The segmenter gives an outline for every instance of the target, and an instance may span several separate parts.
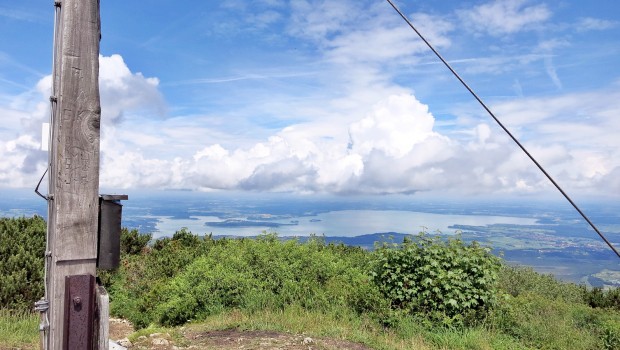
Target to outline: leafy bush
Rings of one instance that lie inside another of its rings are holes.
[[[500,267],[500,260],[489,253],[489,249],[482,247],[475,242],[467,245],[458,237],[445,240],[422,233],[410,239],[406,239],[401,245],[382,244],[373,254],[372,275],[375,282],[385,297],[390,301],[393,308],[405,310],[412,313],[422,313],[441,320],[445,323],[459,323],[466,318],[480,319],[486,310],[495,303],[497,274]]]
[[[33,303],[42,297],[44,293],[44,256],[45,248],[46,224],[42,217],[35,216],[31,218],[22,217],[18,218],[0,218],[0,306],[16,309],[28,309],[33,307]]]
[[[602,323],[601,331],[602,335],[602,349],[609,350],[616,350],[620,349],[620,317],[616,320],[607,320]]]
[[[620,349],[620,320],[614,321],[611,320],[604,322],[601,328],[602,330],[602,349],[609,350],[615,350]]]

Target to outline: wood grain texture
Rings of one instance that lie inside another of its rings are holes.
[[[56,225],[57,233],[55,243],[58,248],[55,256],[57,260],[96,259],[97,226],[98,210],[100,118],[101,112],[98,86],[99,26],[98,0],[81,1],[77,0],[64,0],[62,4],[62,16],[60,70],[60,82],[58,101],[58,119],[59,127],[56,134],[56,177],[54,201],[56,205]]]
[[[97,302],[99,318],[98,323],[98,335],[97,339],[98,343],[98,350],[109,350],[109,296],[106,290],[103,286],[97,286]]]
[[[49,247],[51,254],[49,266],[48,298],[50,302],[50,331],[48,339],[49,350],[62,349],[64,285],[65,276],[81,274],[96,274],[98,212],[100,119],[101,114],[99,90],[98,86],[100,25],[99,0],[62,0],[59,17],[59,28],[56,39],[54,71],[55,115],[52,125],[52,146],[50,150],[50,192],[54,197],[49,202]]]

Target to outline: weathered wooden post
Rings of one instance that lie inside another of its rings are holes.
[[[99,200],[99,169],[100,117],[101,113],[98,83],[100,27],[99,0],[55,0],[57,20],[55,39],[53,72],[51,138],[49,173],[48,218],[48,249],[46,253],[47,271],[46,287],[49,304],[49,327],[45,341],[48,350],[67,349],[83,349],[85,344],[62,344],[67,339],[74,339],[66,334],[71,326],[65,323],[65,308],[71,312],[85,310],[93,304],[80,295],[74,296],[70,294],[90,283],[96,274],[97,244]]]

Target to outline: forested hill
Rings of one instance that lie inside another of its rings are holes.
[[[280,240],[296,240],[301,243],[305,243],[309,240],[320,240],[327,244],[342,244],[354,247],[360,247],[369,250],[373,250],[377,244],[401,242],[407,237],[412,236],[406,234],[395,232],[385,232],[383,233],[378,233],[354,236],[328,236],[320,235],[302,236],[298,237],[294,236],[278,236]],[[220,239],[224,238],[231,239],[240,238],[236,236],[214,235],[213,234],[212,239]],[[252,236],[247,238],[257,239],[260,236]]]

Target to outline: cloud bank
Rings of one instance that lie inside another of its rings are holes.
[[[447,85],[428,58],[427,50],[387,7],[376,5],[364,6],[355,1],[300,1],[291,2],[271,1],[260,3],[264,11],[246,18],[248,30],[259,32],[278,25],[287,40],[296,40],[311,53],[313,71],[285,69],[259,74],[241,71],[229,76],[252,77],[223,79],[197,78],[182,84],[160,84],[160,79],[131,70],[121,55],[100,56],[100,90],[102,106],[100,186],[107,189],[166,189],[274,191],[303,193],[362,194],[409,194],[421,192],[445,192],[460,195],[499,193],[520,195],[544,192],[552,187],[524,154],[472,103],[445,103],[442,108],[408,86]],[[566,85],[553,57],[554,53],[570,45],[563,38],[540,39],[528,52],[513,56],[496,54],[486,57],[459,60],[469,75],[499,75],[540,64],[541,73],[555,89],[554,93],[529,98],[526,80],[510,79],[512,85],[517,85],[518,95],[493,99],[490,106],[556,179],[570,191],[592,194],[620,194],[620,140],[614,131],[619,130],[620,96],[616,85],[588,91],[562,92]],[[49,76],[44,78],[30,90],[18,95],[0,97],[0,187],[33,187],[46,167],[47,153],[40,150],[41,124],[48,119]],[[549,6],[533,2],[496,0],[444,16],[414,12],[410,16],[438,49],[452,49],[456,29],[463,27],[479,36],[507,38],[543,25],[553,17]],[[208,106],[188,112],[164,101],[165,92],[193,88],[197,85],[217,86],[219,96],[229,97],[235,107],[216,108],[212,98],[196,93],[195,100]],[[599,31],[614,27],[616,23],[583,17],[583,29]],[[413,66],[416,72],[414,84],[402,83],[402,71]],[[286,78],[310,87],[286,92]],[[246,2],[231,2],[226,5],[236,10],[245,8]],[[226,88],[227,84],[250,84],[238,89]],[[276,94],[266,88],[279,87]]]

